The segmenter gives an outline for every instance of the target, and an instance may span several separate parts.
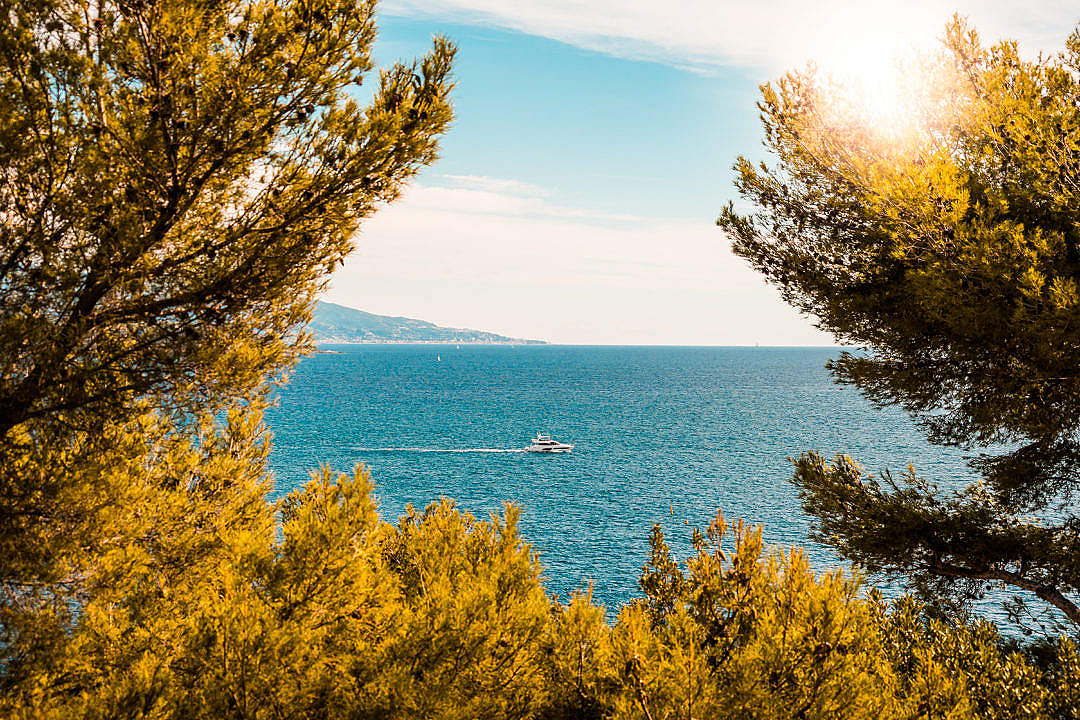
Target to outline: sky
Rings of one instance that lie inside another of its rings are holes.
[[[324,299],[372,312],[567,344],[764,345],[830,345],[833,339],[779,300],[778,293],[735,256],[714,218],[728,201],[737,201],[731,168],[738,155],[765,160],[756,103],[759,85],[809,61],[871,82],[896,54],[933,46],[954,11],[966,16],[987,40],[1016,39],[1027,56],[1058,51],[1080,18],[1080,6],[1073,2],[957,1],[859,2],[855,0],[672,0],[385,0],[380,7],[376,59],[381,65],[423,54],[436,33],[448,36],[460,47],[455,66],[455,122],[442,141],[439,161],[422,171],[399,199],[362,223],[356,250],[335,276]]]

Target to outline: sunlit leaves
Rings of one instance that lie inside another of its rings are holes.
[[[73,588],[96,561],[106,506],[132,501],[114,475],[155,467],[169,435],[193,437],[196,418],[263,401],[266,392],[310,346],[303,329],[315,294],[349,252],[359,223],[436,155],[438,139],[450,120],[452,44],[438,37],[427,57],[385,69],[367,107],[356,101],[356,85],[373,69],[374,3],[368,0],[236,1],[126,0],[88,4],[57,0],[3,1],[0,31],[0,479],[0,583],[17,587],[67,576]],[[146,417],[168,430],[146,433]]]
[[[829,366],[839,382],[855,385],[875,403],[905,407],[933,442],[984,452],[971,463],[985,481],[985,493],[950,496],[949,489],[919,493],[847,482],[841,465],[822,476],[812,456],[799,462],[797,478],[808,507],[820,519],[825,537],[868,566],[901,571],[941,592],[950,590],[939,571],[946,567],[960,596],[978,591],[986,578],[1010,578],[1080,622],[1080,613],[1068,595],[1080,591],[1080,578],[1058,552],[1077,540],[1072,504],[1080,475],[1080,376],[1076,371],[1080,339],[1076,313],[1080,255],[1080,83],[1075,37],[1061,56],[1025,61],[1013,42],[986,47],[960,19],[947,26],[941,51],[914,61],[903,132],[876,127],[854,110],[838,114],[835,101],[843,92],[814,72],[792,73],[762,89],[762,118],[775,165],[737,164],[737,187],[759,210],[743,217],[728,208],[718,222],[733,236],[735,249],[781,289],[784,297],[840,340],[870,352],[844,352]],[[1058,527],[1053,543],[1038,546],[1048,535],[1028,521],[1033,514]],[[966,529],[960,534],[945,532],[954,520]],[[910,533],[907,519],[923,529]]]
[[[767,551],[759,529],[716,519],[686,559],[674,558],[658,530],[652,537],[653,559],[643,572],[644,597],[620,609],[610,623],[588,590],[561,602],[545,594],[537,557],[516,532],[517,508],[481,522],[445,501],[405,514],[395,526],[378,518],[368,474],[336,475],[324,468],[276,506],[268,502],[257,416],[234,415],[226,427],[203,437],[205,449],[175,443],[157,470],[179,480],[168,493],[147,478],[140,503],[114,509],[114,517],[140,533],[110,542],[88,580],[89,591],[69,632],[48,634],[45,617],[22,629],[23,655],[5,668],[0,708],[6,716],[59,717],[264,718],[290,717],[503,718],[1069,718],[1080,689],[1080,663],[1072,643],[1043,647],[1038,657],[1011,651],[992,627],[931,621],[923,607],[907,600],[893,606],[859,593],[858,579],[840,572],[814,573],[800,551]]]

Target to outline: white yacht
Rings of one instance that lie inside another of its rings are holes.
[[[574,445],[559,442],[553,439],[549,435],[537,434],[536,438],[532,440],[530,445],[524,449],[528,452],[553,453],[564,453],[569,452],[573,449]]]

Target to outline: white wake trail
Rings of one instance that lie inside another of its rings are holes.
[[[524,453],[525,449],[491,448],[435,448],[413,447],[354,447],[354,451],[367,452],[402,452],[425,453]]]

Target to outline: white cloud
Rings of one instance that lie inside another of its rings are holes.
[[[752,2],[725,0],[682,0],[672,3],[657,3],[652,0],[387,0],[381,11],[389,14],[432,18],[511,29],[622,57],[655,60],[694,70],[730,64],[763,68],[771,72],[803,64],[811,58],[827,63],[839,52],[842,59],[851,44],[863,51],[894,51],[899,45],[931,45],[955,11],[970,18],[986,39],[1005,37],[1018,40],[1031,52],[1061,50],[1065,39],[1080,18],[1080,11],[1075,0],[1043,0],[1039,3],[1010,0],[912,0],[883,2],[864,0],[759,0]]]
[[[545,189],[512,180],[482,177],[482,182],[473,183],[474,187],[440,187],[416,184],[409,191],[409,206],[415,209],[437,210],[457,214],[481,214],[520,217],[549,217],[570,218],[595,222],[639,222],[643,219],[634,215],[604,213],[555,204],[545,199],[551,192]],[[531,195],[518,194],[522,188],[530,189]],[[461,178],[473,176],[443,176],[451,178]]]
[[[335,279],[327,299],[373,312],[416,317],[451,326],[468,327],[565,343],[772,345],[829,344],[830,340],[780,301],[776,293],[731,253],[725,236],[708,221],[644,220],[598,223],[592,213],[550,205],[543,200],[477,190],[413,186],[404,197],[363,224],[357,250]]]
[[[553,190],[517,180],[475,175],[460,175],[446,174],[441,176],[458,187],[474,190],[528,197],[548,197],[553,194]]]

